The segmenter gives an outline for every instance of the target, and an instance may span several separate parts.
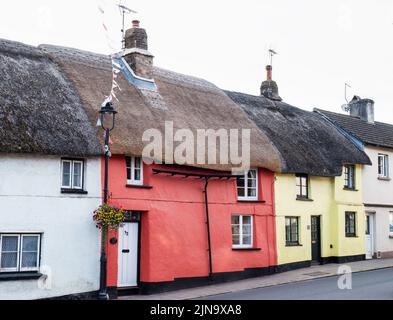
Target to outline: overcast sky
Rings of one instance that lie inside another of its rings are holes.
[[[328,1],[306,0],[241,0],[129,0],[122,3],[139,12],[135,15],[126,17],[127,27],[131,26],[131,20],[137,17],[148,33],[150,50],[155,56],[155,65],[175,71],[201,77],[212,82],[221,88],[253,94],[259,94],[260,83],[265,77],[265,67],[268,61],[268,50],[270,46],[279,53],[274,60],[274,78],[278,83],[281,95],[286,102],[308,110],[315,107],[341,112],[341,105],[345,103],[344,86],[346,82],[352,86],[347,96],[359,95],[376,101],[376,120],[393,123],[393,0],[332,0]],[[0,14],[0,37],[35,45],[43,43],[67,46],[102,53],[110,53],[102,26],[102,18],[98,12],[96,0],[21,0],[17,1],[1,1]],[[106,18],[111,38],[120,43],[120,16],[114,5]],[[119,1],[106,0],[115,5]]]

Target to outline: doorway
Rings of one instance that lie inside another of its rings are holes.
[[[312,216],[311,219],[311,237],[312,257],[312,262],[317,263],[321,263],[321,220],[320,216]]]
[[[138,271],[139,243],[139,223],[126,223],[121,227],[119,229],[118,252],[118,287],[121,288],[138,287]]]
[[[374,255],[375,242],[374,237],[374,227],[375,215],[371,213],[366,213],[366,259],[370,260],[373,259]]]

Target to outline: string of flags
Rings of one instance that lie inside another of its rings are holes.
[[[112,54],[110,55],[112,63],[112,84],[110,94],[104,99],[103,106],[107,104],[108,102],[112,102],[113,100],[120,101],[117,97],[117,91],[121,91],[121,87],[119,85],[117,81],[118,76],[122,69],[122,67],[115,61],[118,50],[116,42],[112,37],[108,28],[109,24],[107,23],[106,18],[108,17],[109,5],[114,5],[110,1],[104,0],[97,0],[98,11],[101,15],[102,19],[102,25],[108,47],[111,50]]]

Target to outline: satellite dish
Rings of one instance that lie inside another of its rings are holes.
[[[344,112],[349,112],[351,108],[349,104],[343,104],[345,105],[341,105],[343,106],[341,107]]]

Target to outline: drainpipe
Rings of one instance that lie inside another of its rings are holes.
[[[213,271],[212,252],[211,242],[210,225],[209,213],[208,200],[208,189],[209,179],[207,176],[205,179],[205,186],[204,190],[205,196],[205,201],[206,221],[207,228],[208,242],[209,262],[209,276],[210,280],[214,280],[212,279],[213,275]]]

